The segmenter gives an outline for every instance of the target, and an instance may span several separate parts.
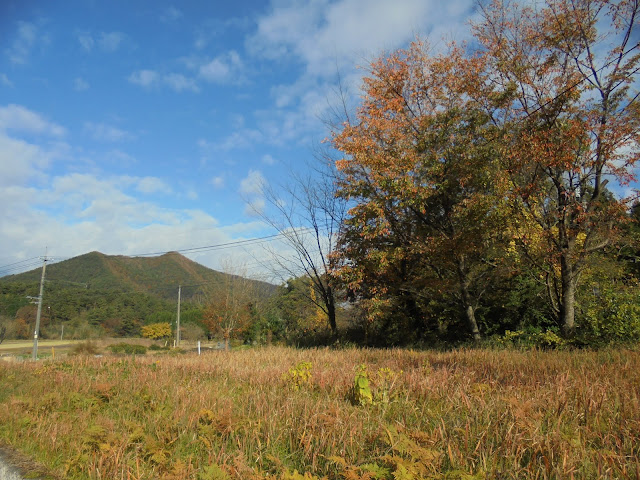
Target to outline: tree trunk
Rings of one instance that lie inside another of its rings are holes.
[[[337,332],[336,311],[335,300],[333,292],[330,286],[327,289],[327,300],[326,304],[327,310],[327,314],[330,328],[334,339],[337,339],[338,331]]]
[[[464,307],[466,319],[474,341],[479,341],[481,338],[475,315],[475,311],[472,304],[471,295],[469,291],[469,281],[467,273],[465,269],[465,264],[464,257],[458,261],[458,271],[460,284],[460,288],[463,306]]]
[[[465,285],[462,288],[463,303],[465,310],[465,315],[467,319],[468,324],[473,337],[474,341],[479,341],[481,337],[475,316],[475,312],[473,307],[471,304],[471,298]]]
[[[576,280],[572,268],[568,259],[563,255],[561,259],[561,282],[562,288],[560,310],[560,323],[564,337],[568,338],[573,335],[575,328],[575,302]]]

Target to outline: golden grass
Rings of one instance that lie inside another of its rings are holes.
[[[71,358],[55,361],[0,365],[0,441],[35,458],[61,478],[122,479],[264,479],[327,478],[331,479],[514,478],[640,478],[640,353],[631,350],[592,352],[534,352],[467,350],[445,353],[392,350],[299,350],[270,348],[169,357],[101,358]],[[349,401],[356,371],[360,364],[366,364],[375,403],[362,406]],[[294,381],[290,371],[303,362],[311,362],[311,382]]]

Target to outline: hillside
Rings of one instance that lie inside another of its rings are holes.
[[[231,288],[240,278],[205,267],[177,253],[169,253],[156,257],[138,257],[110,256],[97,252],[93,252],[47,266],[43,303],[42,335],[46,337],[68,334],[80,337],[105,335],[120,336],[139,335],[141,325],[158,322],[174,322],[176,314],[178,285],[182,286],[181,295],[183,324],[192,323],[201,327],[204,307],[220,290]],[[11,338],[27,338],[33,331],[36,308],[28,297],[37,297],[41,273],[39,269],[0,278],[0,327],[6,326]],[[263,282],[242,279],[243,287],[251,291],[252,303],[261,303],[275,293],[277,286]]]
[[[140,257],[110,256],[95,251],[60,262],[48,265],[46,272],[47,281],[51,283],[59,282],[97,290],[146,293],[164,299],[176,299],[178,285],[188,286],[183,293],[183,298],[188,299],[198,295],[209,285],[223,284],[227,274],[210,269],[191,260],[174,251],[157,257]],[[40,280],[41,267],[33,270],[19,274],[1,277],[0,282],[16,282],[29,284]],[[263,294],[268,296],[275,291],[275,286],[265,282],[253,281],[254,287]]]

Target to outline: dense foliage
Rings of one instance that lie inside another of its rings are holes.
[[[333,144],[345,157],[337,162],[339,176],[337,193],[352,203],[334,255],[334,273],[364,314],[366,332],[395,344],[434,338],[457,340],[517,329],[550,330],[578,343],[612,339],[637,339],[638,274],[623,265],[637,253],[637,238],[626,226],[633,197],[622,198],[640,154],[640,111],[637,88],[640,54],[632,38],[640,7],[637,1],[586,0],[582,1],[549,0],[539,9],[525,3],[496,1],[482,5],[480,20],[472,27],[476,42],[471,49],[452,44],[445,53],[433,53],[426,42],[416,41],[407,49],[391,53],[372,63],[363,85],[363,101],[358,113],[333,134]],[[630,256],[619,255],[623,246]]]

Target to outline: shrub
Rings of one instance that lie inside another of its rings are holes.
[[[511,331],[507,330],[503,336],[499,338],[497,343],[502,346],[506,346],[527,349],[537,348],[546,350],[551,349],[558,349],[566,346],[567,342],[562,338],[553,329],[543,330],[535,328],[525,330],[517,331]]]
[[[146,354],[147,350],[146,346],[124,343],[114,344],[109,346],[109,349],[115,354],[129,354],[133,355],[138,354],[143,355],[141,354]]]
[[[305,387],[310,387],[312,384],[312,364],[309,362],[300,362],[294,368],[290,368],[287,372],[282,375],[283,380],[289,385],[292,390],[299,390]]]
[[[95,355],[99,353],[99,350],[96,344],[89,340],[84,342],[76,344],[72,349],[71,352],[74,355]]]
[[[165,350],[170,350],[170,347],[166,346],[156,345],[158,344],[152,344],[149,348],[149,349],[154,351]]]
[[[142,336],[146,338],[157,339],[167,338],[171,336],[171,324],[164,322],[156,323],[144,326],[141,328]]]

